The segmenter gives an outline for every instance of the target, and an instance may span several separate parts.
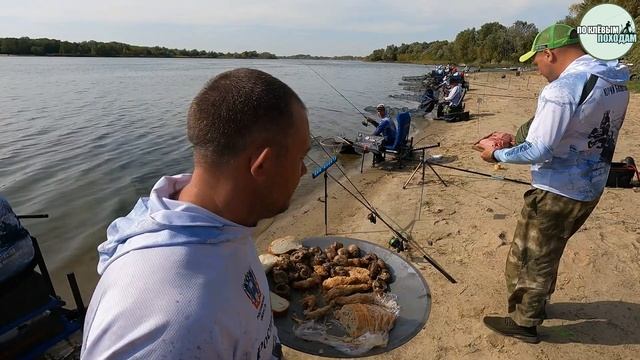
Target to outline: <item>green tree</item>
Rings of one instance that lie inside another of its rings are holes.
[[[474,61],[476,59],[477,49],[477,34],[475,28],[473,28],[464,30],[457,35],[453,43],[453,48],[454,58],[462,61],[466,63]]]
[[[7,54],[17,54],[17,50],[18,48],[17,43],[17,39],[13,38],[3,38],[1,42],[0,43],[0,53]]]
[[[383,59],[385,61],[396,61],[397,57],[398,47],[394,45],[388,45],[384,52]]]

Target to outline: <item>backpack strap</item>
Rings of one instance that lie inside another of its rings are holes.
[[[584,86],[578,104],[578,106],[582,105],[586,99],[593,90],[598,79],[598,75],[591,74]],[[527,121],[518,128],[517,132],[515,137],[516,145],[523,143],[526,139],[531,124],[535,117],[535,116]]]
[[[582,105],[586,99],[592,91],[596,84],[598,79],[598,76],[594,74],[591,74],[589,78],[585,84],[583,88],[579,102],[578,101],[578,106]]]

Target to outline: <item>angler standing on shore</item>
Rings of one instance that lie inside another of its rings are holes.
[[[503,335],[514,337],[526,342],[539,343],[537,328],[545,318],[545,304],[554,290],[560,260],[567,241],[585,222],[599,201],[606,183],[619,132],[624,120],[629,100],[626,84],[629,79],[629,73],[626,67],[616,62],[606,62],[587,55],[580,45],[576,31],[567,25],[555,24],[541,31],[534,40],[531,51],[519,58],[522,63],[533,57],[538,70],[549,82],[539,96],[535,117],[531,123],[525,142],[513,148],[497,150],[487,149],[480,155],[485,161],[521,164],[531,164],[532,184],[534,188],[524,194],[524,203],[507,259],[505,274],[507,288],[509,317],[488,316],[483,319],[487,327]]]

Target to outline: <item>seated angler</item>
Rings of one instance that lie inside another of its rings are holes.
[[[389,117],[386,113],[386,110],[384,104],[379,104],[376,108],[377,113],[381,121],[379,122],[369,117],[368,116],[366,121],[377,127],[371,135],[378,136],[383,136],[384,140],[383,145],[390,145],[394,143],[396,135],[397,130],[394,122]]]
[[[382,147],[389,146],[394,144],[397,132],[395,123],[389,117],[386,113],[386,109],[384,104],[379,104],[376,108],[377,113],[381,121],[379,123],[375,120],[371,118],[367,117],[367,121],[377,127],[371,135],[378,136],[382,136],[383,138]],[[374,156],[374,162],[380,162],[384,160],[383,155],[375,153]]]
[[[463,91],[462,87],[460,83],[460,79],[456,77],[451,77],[450,81],[451,87],[448,94],[444,99],[444,105],[448,105],[448,112],[446,108],[444,113],[451,112],[455,112],[461,110],[462,101],[463,95]]]

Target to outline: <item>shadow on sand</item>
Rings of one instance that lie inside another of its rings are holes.
[[[574,343],[606,345],[640,344],[640,304],[617,301],[601,301],[590,303],[555,303],[547,305],[547,313],[548,319],[558,319],[572,321],[576,321],[576,323],[554,326],[540,326],[539,330],[545,342],[562,344],[567,343]]]

